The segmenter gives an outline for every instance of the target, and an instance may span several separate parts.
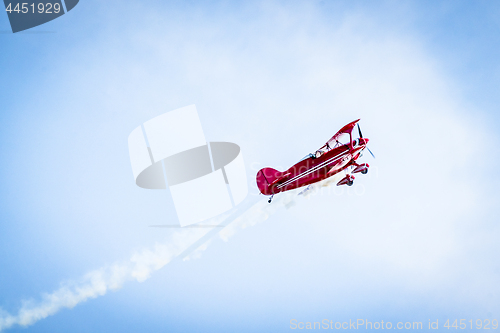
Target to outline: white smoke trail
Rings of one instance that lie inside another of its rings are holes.
[[[182,232],[175,232],[168,243],[157,244],[151,249],[144,249],[132,255],[129,260],[115,263],[109,266],[94,270],[84,275],[80,280],[65,282],[57,291],[42,294],[41,301],[36,302],[32,300],[24,301],[22,306],[16,315],[0,311],[0,331],[10,328],[15,325],[28,326],[38,321],[54,314],[64,308],[72,308],[78,304],[92,298],[105,295],[110,290],[120,289],[126,281],[133,280],[140,282],[147,280],[153,272],[160,269],[202,236],[207,233],[207,229],[189,229]]]
[[[210,244],[213,237],[210,238],[190,253],[186,250],[211,231],[206,228],[190,228],[175,232],[169,242],[156,244],[152,249],[146,248],[134,254],[127,260],[94,270],[86,274],[79,281],[70,281],[63,283],[59,289],[51,293],[42,293],[40,301],[29,300],[23,301],[23,305],[15,315],[0,310],[0,331],[10,328],[15,325],[28,326],[33,324],[42,319],[55,314],[63,308],[72,308],[80,303],[90,299],[105,295],[109,291],[119,290],[128,281],[134,281],[142,282],[148,279],[152,273],[167,265],[174,258],[182,254],[184,260],[200,258],[201,254]],[[222,222],[225,226],[218,234],[222,240],[227,241],[240,229],[253,226],[266,220],[277,211],[283,208],[289,208],[294,205],[297,197],[297,190],[280,194],[274,200],[272,204],[268,204],[266,199],[262,199],[234,218]],[[224,220],[228,216],[222,216],[219,220]]]

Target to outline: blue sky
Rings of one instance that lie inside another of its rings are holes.
[[[44,297],[66,285],[79,286],[85,274],[126,261],[137,253],[172,241],[173,231],[147,227],[152,224],[175,223],[177,218],[169,193],[143,190],[134,185],[127,147],[127,135],[140,124],[160,114],[195,103],[208,141],[231,141],[241,145],[251,191],[248,200],[258,200],[253,183],[255,172],[264,165],[284,169],[320,146],[343,125],[358,118],[377,160],[363,157],[373,167],[367,176],[358,176],[352,189],[326,188],[323,194],[297,199],[292,209],[281,208],[279,200],[269,218],[250,216],[228,237],[216,237],[197,259],[183,261],[175,259],[141,282],[128,280],[118,288],[42,319],[25,328],[15,324],[5,331],[42,332],[288,331],[291,319],[302,321],[365,319],[372,321],[419,321],[455,319],[500,319],[499,296],[497,177],[495,171],[499,158],[494,145],[497,140],[500,70],[500,6],[493,2],[442,1],[318,2],[135,2],[86,0],[60,18],[24,33],[10,34],[7,14],[0,18],[0,75],[2,183],[0,190],[0,319],[45,304]]]

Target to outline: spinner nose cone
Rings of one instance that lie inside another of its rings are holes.
[[[360,138],[360,143],[364,145],[366,145],[369,141],[369,139],[367,138],[362,138],[361,140]]]

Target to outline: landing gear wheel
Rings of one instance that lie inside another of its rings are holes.
[[[368,170],[368,168],[365,169],[360,172],[363,174],[367,174]]]
[[[351,186],[353,185],[353,181],[351,179],[349,182],[348,181],[346,185]]]

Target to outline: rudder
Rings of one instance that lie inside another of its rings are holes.
[[[261,193],[265,195],[271,195],[273,194],[271,190],[269,185],[273,183],[274,181],[282,176],[282,172],[279,171],[272,168],[264,168],[260,170],[259,170],[256,176],[256,179],[257,185]]]

